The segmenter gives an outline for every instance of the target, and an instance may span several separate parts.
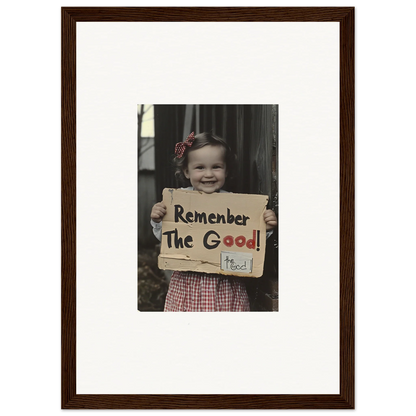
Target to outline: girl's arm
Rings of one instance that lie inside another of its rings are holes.
[[[151,221],[150,221],[153,228],[153,232],[155,236],[159,241],[161,240],[162,224],[162,220],[166,213],[166,207],[164,203],[162,202],[158,202],[152,207],[151,216]]]
[[[151,220],[150,222],[153,228],[153,233],[158,240],[161,241],[162,225],[162,221],[158,222],[160,223],[155,223],[151,218]]]

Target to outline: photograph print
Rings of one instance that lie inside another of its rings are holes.
[[[193,312],[218,312],[279,311],[278,270],[278,105],[163,105],[137,104],[138,142],[138,311]]]

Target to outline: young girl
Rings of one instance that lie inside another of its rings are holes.
[[[184,311],[188,312],[205,311],[250,311],[249,300],[245,286],[241,278],[216,274],[209,274],[189,271],[185,272],[175,271],[172,275],[165,303],[164,311]],[[227,177],[231,175],[235,157],[226,142],[221,138],[209,133],[202,133],[195,136],[192,132],[185,141],[175,145],[176,176],[183,181],[189,180],[191,186],[184,189],[201,191],[208,194],[212,194],[216,192],[227,192],[222,189]],[[155,236],[161,241],[162,220],[166,212],[166,207],[163,202],[158,202],[153,207],[151,213],[151,222]],[[272,210],[265,210],[264,219],[269,236],[272,230],[277,224],[277,218]]]

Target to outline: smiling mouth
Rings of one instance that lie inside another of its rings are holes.
[[[213,181],[205,181],[207,182],[202,182],[204,186],[205,185],[213,185],[217,182]]]

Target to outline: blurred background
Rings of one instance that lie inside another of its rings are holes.
[[[152,206],[162,199],[162,190],[166,187],[178,188],[182,185],[177,183],[174,173],[173,161],[175,144],[184,140],[193,130],[196,134],[206,131],[211,132],[223,138],[237,156],[235,179],[224,188],[228,191],[251,194],[261,194],[270,196],[268,208],[273,209],[278,217],[278,105],[162,105],[140,104],[137,106],[138,128],[138,310],[143,311],[162,311],[171,273],[157,269],[157,258],[160,248],[160,242],[154,237],[150,223],[150,214]],[[278,229],[267,241],[264,275],[260,278],[244,278],[249,295],[252,311],[278,311]]]

